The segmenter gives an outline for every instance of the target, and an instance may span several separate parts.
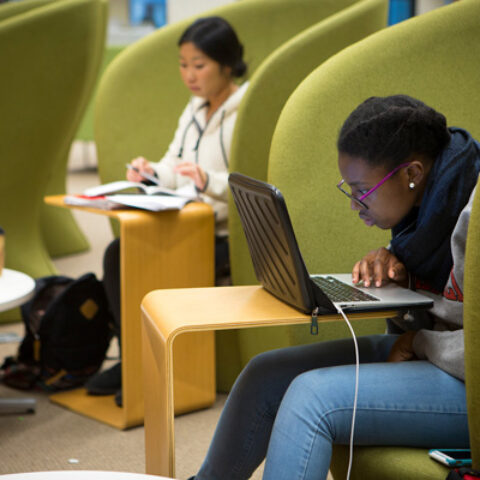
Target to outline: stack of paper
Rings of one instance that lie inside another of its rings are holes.
[[[198,201],[198,195],[193,185],[188,185],[175,190],[168,189],[158,186],[147,186],[141,183],[126,181],[117,181],[94,187],[88,189],[81,195],[70,195],[65,197],[65,203],[72,205],[85,206],[89,206],[107,210],[129,207],[137,208],[152,211],[157,211],[177,209],[181,209],[188,203],[192,201]],[[133,189],[131,188],[140,189],[146,193],[130,193],[114,194],[112,193]]]

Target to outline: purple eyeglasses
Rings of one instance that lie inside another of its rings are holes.
[[[337,188],[342,192],[350,199],[352,200],[363,208],[368,209],[369,207],[362,201],[367,197],[375,191],[382,185],[391,177],[401,169],[410,165],[411,161],[400,165],[399,165],[385,176],[382,180],[364,194],[358,198],[354,196],[350,193],[341,188],[345,181],[343,178],[337,185]]]

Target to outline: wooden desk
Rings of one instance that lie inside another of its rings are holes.
[[[175,390],[177,384],[175,378],[177,355],[184,335],[189,335],[193,332],[203,332],[216,330],[300,324],[310,324],[311,317],[300,313],[274,297],[259,286],[241,286],[237,287],[227,287],[163,290],[154,291],[148,294],[142,302],[143,333],[143,364],[146,381],[144,385],[145,399],[146,473],[173,477],[175,472],[174,418]],[[393,312],[384,311],[372,313],[350,314],[349,318],[353,320],[373,318],[384,318],[392,316]],[[318,323],[342,320],[340,314],[318,317]]]
[[[151,212],[129,209],[112,211],[81,207],[73,207],[117,219],[120,223],[121,251],[121,302],[122,378],[123,408],[116,407],[113,396],[89,396],[83,388],[49,396],[52,401],[84,415],[99,420],[117,428],[122,429],[143,424],[143,405],[140,304],[142,299],[149,291],[160,288],[169,288],[210,286],[214,285],[214,213],[209,205],[201,203],[193,203],[178,211]],[[214,332],[202,332],[185,336],[177,350],[175,375],[176,379],[175,390],[176,414],[210,406],[215,401],[214,352]],[[71,208],[63,203],[63,195],[45,197],[46,203],[60,207]]]

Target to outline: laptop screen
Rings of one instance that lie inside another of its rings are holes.
[[[232,173],[229,177],[229,182],[233,197],[238,210],[249,248],[257,279],[263,286],[267,290],[278,298],[306,313],[311,313],[315,307],[308,273],[298,248],[284,199],[280,191],[271,185],[237,173]]]

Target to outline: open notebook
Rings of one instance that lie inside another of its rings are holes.
[[[350,274],[332,274],[310,275],[302,258],[295,236],[284,199],[280,191],[270,184],[233,172],[229,177],[229,185],[242,222],[257,278],[264,288],[281,300],[302,311],[314,315],[337,313],[336,305],[341,306],[344,311],[369,311],[405,308],[430,308],[434,303],[430,298],[392,283],[380,288],[363,288],[352,285]]]

